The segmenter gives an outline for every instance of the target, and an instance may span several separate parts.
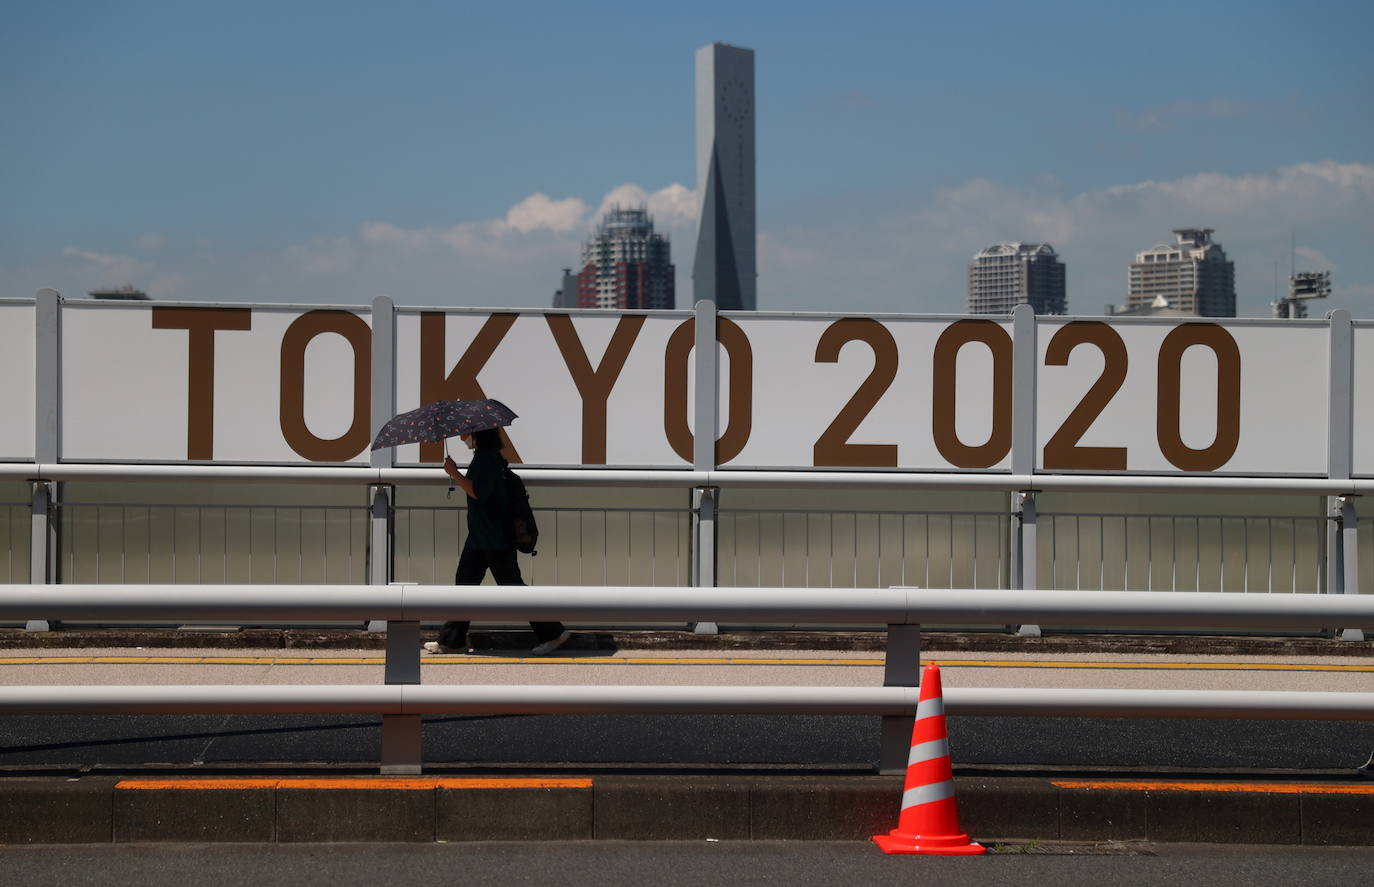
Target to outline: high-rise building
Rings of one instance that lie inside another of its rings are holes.
[[[1162,298],[1170,307],[1191,315],[1223,317],[1236,317],[1236,299],[1233,262],[1228,260],[1222,247],[1211,239],[1214,228],[1180,228],[1172,230],[1176,237],[1176,244],[1160,244],[1137,254],[1129,272],[1129,291],[1125,308],[1129,310],[1150,306]]]
[[[968,287],[968,312],[972,314],[1008,314],[1018,304],[1030,304],[1037,314],[1065,314],[1067,310],[1065,265],[1060,261],[1052,245],[1013,242],[996,244],[980,251],[969,268]]]
[[[564,309],[577,307],[577,277],[569,267],[562,268],[562,276],[559,288],[554,292],[552,307],[556,309]]]
[[[754,51],[715,42],[696,51],[696,182],[700,210],[698,236],[693,268],[693,289],[695,300],[714,301],[720,310],[754,310],[757,306],[754,76]]]
[[[576,276],[576,308],[671,309],[675,307],[675,269],[671,261],[670,243],[663,235],[655,233],[652,218],[644,208],[629,209],[613,206],[599,224],[595,235],[584,244],[581,270]],[[556,300],[569,308],[567,275]]]

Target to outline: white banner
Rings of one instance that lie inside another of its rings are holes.
[[[1325,474],[1327,467],[1329,330],[1324,326],[1275,325],[1228,321],[1214,323],[1065,321],[1047,317],[1037,324],[1037,471],[1132,471],[1152,473],[1217,470],[1245,474]]]
[[[367,313],[325,309],[184,307],[67,302],[62,305],[62,390],[61,455],[67,460],[269,462],[366,462],[370,435],[370,330]]]
[[[727,397],[736,360],[722,360],[721,376],[723,440],[729,441],[732,421],[748,428],[747,440],[721,447],[724,467],[827,467],[947,470],[954,468],[1008,469],[1011,449],[1011,324],[1003,319],[780,317],[731,315],[737,322],[752,365],[749,397]],[[742,359],[746,349],[735,346]]]
[[[435,312],[397,312],[397,413],[408,411],[432,400],[494,398],[506,404],[520,417],[506,430],[516,458],[527,464],[682,467],[685,461],[675,453],[665,430],[665,358],[669,339],[692,315],[617,315],[461,312]],[[442,447],[431,447],[423,460],[419,444],[397,448],[398,465],[442,460]],[[690,421],[689,400],[670,404],[684,423]],[[457,462],[466,462],[466,450],[460,445],[449,449]],[[690,465],[690,443],[685,462]]]
[[[0,418],[0,460],[33,460],[35,452],[35,305],[31,302],[0,302]]]
[[[1327,460],[1329,329],[1314,322],[1037,319],[1034,380],[1015,377],[1013,326],[1009,318],[811,315],[734,313],[719,316],[719,465],[726,469],[1010,470],[1017,403],[1034,404],[1034,465],[1041,472],[1220,472],[1251,475],[1323,475]],[[368,464],[372,428],[383,418],[371,415],[372,321],[370,309],[173,305],[70,301],[61,304],[61,457],[71,461],[219,462]],[[535,465],[680,468],[692,465],[695,398],[694,314],[687,312],[640,313],[398,309],[395,315],[395,366],[379,368],[394,381],[396,413],[441,399],[494,397],[521,416],[507,432],[517,461]],[[6,361],[0,408],[15,419],[0,430],[0,458],[32,458],[34,432],[33,305],[0,304],[0,351]],[[1362,379],[1374,378],[1374,326],[1356,326],[1355,460],[1357,473],[1374,472],[1374,401]],[[444,447],[411,445],[397,450],[398,465],[438,462]],[[1016,389],[1033,382],[1034,392],[1017,401]]]
[[[1357,323],[1354,328],[1353,395],[1353,474],[1360,476],[1374,476],[1374,322]]]

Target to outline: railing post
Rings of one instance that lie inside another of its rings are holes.
[[[892,624],[887,627],[887,639],[884,668],[884,686],[919,687],[920,671],[920,624]],[[879,760],[879,773],[884,774],[901,774],[906,772],[910,751],[914,718],[914,715],[883,715],[881,721]]]
[[[696,471],[709,472],[715,468],[720,413],[719,394],[719,358],[717,338],[717,314],[715,302],[701,299],[695,306],[694,346],[695,362],[693,412],[694,416],[693,467]],[[690,585],[697,587],[712,587],[716,584],[718,543],[717,520],[719,488],[710,486],[694,487],[691,494]],[[720,632],[715,621],[699,621],[688,625],[692,633],[714,635]]]
[[[396,489],[390,485],[377,484],[369,486],[370,506],[367,558],[367,582],[372,585],[389,585],[394,579],[394,510],[392,503]],[[383,620],[371,620],[366,627],[369,632],[387,631],[387,622]]]
[[[58,576],[56,503],[54,497],[54,488],[58,485],[51,481],[37,479],[32,481],[30,561],[30,584],[57,584]],[[26,622],[26,631],[48,631],[60,628],[60,622],[56,620],[32,619]]]
[[[691,585],[695,587],[715,587],[717,578],[717,566],[716,561],[718,534],[717,522],[719,487],[694,487],[691,493],[691,556],[689,565]],[[716,622],[697,622],[689,624],[695,634],[719,634],[719,628]]]
[[[1328,314],[1330,333],[1329,356],[1328,456],[1328,478],[1342,480],[1351,478],[1353,470],[1354,374],[1354,350],[1352,318],[1348,311],[1336,310]],[[1327,550],[1324,591],[1328,593],[1358,594],[1358,541],[1355,496],[1328,497]],[[1356,626],[1334,629],[1334,636],[1341,640],[1364,640],[1364,631]]]
[[[385,714],[382,719],[381,773],[385,775],[418,775],[422,769],[421,734],[421,715]],[[384,622],[387,632],[384,682],[388,685],[417,685],[421,683],[420,646],[420,621],[392,621]]]
[[[1354,496],[1342,496],[1337,499],[1337,544],[1335,550],[1335,577],[1339,583],[1339,592],[1346,594],[1359,594],[1359,582],[1358,533],[1357,528],[1358,516]],[[1361,627],[1346,627],[1336,630],[1336,638],[1345,641],[1362,641],[1366,638]]]
[[[1036,490],[1026,490],[1015,493],[1013,498],[1012,527],[1013,552],[1012,561],[1012,589],[1032,590],[1038,587],[1037,572],[1037,527]],[[1023,624],[1009,627],[1018,635],[1025,637],[1041,637],[1040,625]]]
[[[44,288],[37,291],[35,298],[35,462],[56,464],[60,458],[60,346],[61,296],[56,290]],[[61,487],[59,483],[39,478],[32,481],[31,516],[30,584],[57,584],[60,578],[59,567],[60,562],[58,508]],[[59,629],[61,625],[58,620],[31,619],[26,622],[27,631],[46,631]]]
[[[371,439],[375,439],[382,427],[395,413],[396,324],[394,303],[388,296],[377,296],[371,305],[371,375],[370,379]],[[369,485],[370,513],[368,540],[368,583],[374,585],[389,585],[394,577],[394,508],[395,490],[392,485]],[[395,451],[394,447],[384,447],[369,452],[369,466],[380,469],[395,467]],[[386,631],[385,620],[371,620],[366,627],[369,632]]]

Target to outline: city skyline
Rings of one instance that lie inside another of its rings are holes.
[[[1070,267],[1069,305],[1090,314],[1126,300],[1130,257],[1178,225],[1218,229],[1235,264],[1238,316],[1265,317],[1293,271],[1332,271],[1333,294],[1312,309],[1374,317],[1374,115],[1365,96],[1374,68],[1360,42],[1374,14],[1362,3],[1163,4],[1153,11],[1190,20],[1162,47],[1129,11],[1053,2],[1011,28],[1011,7],[829,10],[788,6],[789,29],[776,29],[776,8],[710,4],[640,17],[641,37],[610,55],[583,51],[624,10],[609,4],[571,11],[549,4],[474,11],[411,3],[387,12],[306,2],[283,8],[252,3],[217,13],[173,3],[122,3],[10,7],[0,13],[1,81],[16,136],[0,145],[0,181],[9,211],[0,216],[0,297],[28,298],[45,285],[71,296],[131,283],[157,300],[361,303],[384,294],[406,304],[530,307],[548,305],[549,281],[574,260],[609,205],[645,205],[677,248],[677,290],[686,301],[696,235],[692,53],[717,41],[753,48],[757,63],[758,309],[963,313],[969,256],[991,242],[1049,242]],[[624,113],[588,114],[585,100],[595,98]],[[1177,59],[1208,58],[1207,77]],[[1047,58],[1046,40],[1067,49]]]

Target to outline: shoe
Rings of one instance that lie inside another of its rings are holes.
[[[458,649],[445,646],[436,642],[427,642],[422,645],[422,649],[426,652],[432,654],[458,654],[471,652],[471,649]]]
[[[558,636],[551,640],[536,646],[531,650],[531,654],[535,656],[542,656],[547,655],[565,644],[571,639],[572,635],[570,631],[565,630]]]

